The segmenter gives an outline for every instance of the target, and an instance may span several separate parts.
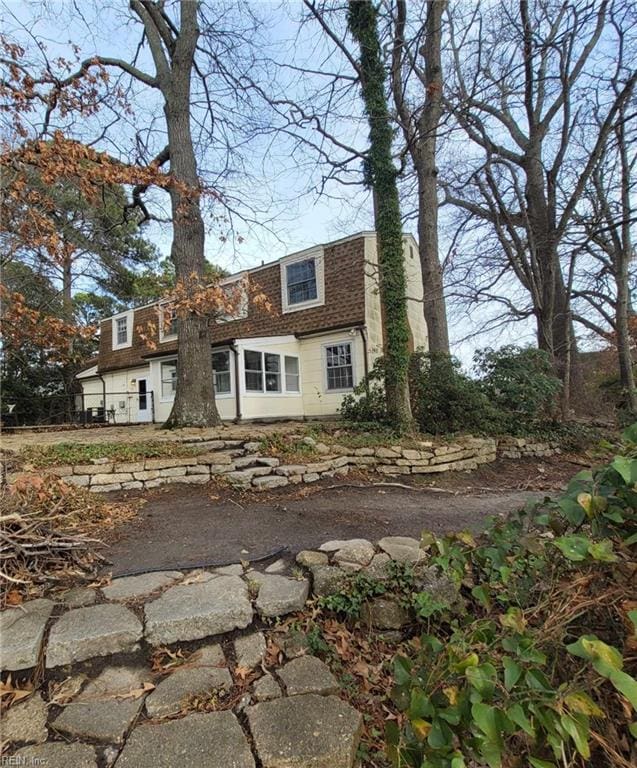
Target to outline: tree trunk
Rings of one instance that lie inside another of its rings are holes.
[[[430,353],[449,354],[449,339],[442,270],[439,258],[438,243],[438,213],[437,188],[435,170],[435,148],[433,148],[432,166],[424,167],[418,173],[418,200],[419,204],[418,225],[419,249],[423,287],[423,309],[428,332],[428,347]]]
[[[170,81],[162,87],[165,103],[164,107],[170,151],[170,171],[179,186],[173,185],[170,190],[173,231],[171,257],[175,266],[177,280],[200,288],[204,272],[205,259],[204,255],[205,231],[200,205],[199,181],[190,125],[190,84],[194,53],[199,33],[196,15],[196,3],[182,0],[180,35],[172,62]],[[178,331],[177,385],[172,411],[166,423],[166,427],[211,426],[219,424],[220,419],[215,403],[210,340],[207,317],[191,313],[180,318]],[[182,185],[188,188],[186,193]]]
[[[631,190],[632,186],[631,171],[632,165],[629,155],[625,132],[625,109],[622,107],[615,132],[620,152],[621,182],[621,224],[619,242],[621,247],[617,250],[614,267],[616,284],[616,328],[618,360],[621,386],[625,393],[628,407],[633,416],[637,414],[637,396],[633,366],[629,320],[632,311],[629,284],[629,266],[633,253],[631,228],[634,213],[631,203]]]
[[[411,425],[411,412],[408,386],[409,346],[409,332],[406,297],[406,284],[399,200],[396,178],[397,173],[392,160],[392,130],[385,92],[385,76],[377,30],[377,11],[369,0],[350,0],[348,12],[348,28],[360,48],[360,74],[362,93],[370,129],[369,169],[370,183],[376,195],[376,226],[379,248],[380,297],[384,313],[386,361],[385,386],[388,418],[395,428],[402,431]]]
[[[635,389],[635,381],[631,349],[631,340],[629,328],[629,311],[630,301],[628,289],[628,272],[626,260],[622,258],[621,263],[623,274],[617,276],[616,319],[617,351],[621,386],[625,394],[628,408],[633,416],[637,413],[637,397]]]
[[[417,170],[419,210],[418,220],[419,247],[423,284],[423,308],[428,331],[429,352],[449,355],[449,339],[442,271],[439,254],[438,223],[437,168],[436,161],[437,135],[442,112],[442,73],[441,54],[442,16],[446,3],[440,1],[427,3],[425,43],[421,52],[425,61],[425,73],[427,85],[424,108],[419,123],[419,137],[415,155]]]

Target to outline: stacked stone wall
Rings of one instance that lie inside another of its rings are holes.
[[[51,467],[45,471],[64,479],[68,483],[87,488],[92,492],[102,492],[151,489],[166,484],[204,484],[215,478],[223,478],[232,486],[244,489],[264,490],[291,485],[316,482],[321,479],[345,477],[352,469],[364,469],[388,476],[424,475],[471,470],[499,458],[545,457],[559,451],[555,443],[537,442],[522,438],[483,438],[465,437],[453,442],[423,441],[409,448],[398,445],[373,447],[350,448],[340,445],[326,445],[307,438],[308,456],[303,462],[291,463],[279,458],[260,454],[261,443],[241,440],[217,440],[198,444],[207,452],[187,457],[150,458],[127,462],[97,459],[87,464]],[[7,477],[10,483],[17,478],[17,473]]]

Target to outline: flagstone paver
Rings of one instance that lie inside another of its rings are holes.
[[[246,738],[234,714],[228,711],[205,714],[192,714],[181,719],[159,724],[144,724],[135,729],[128,739],[116,764],[116,768],[207,768],[254,768],[255,763]]]
[[[171,586],[159,598],[145,605],[146,638],[152,645],[167,644],[179,641],[190,641],[246,627],[250,624],[253,614],[252,607],[248,597],[248,588],[244,581],[236,576],[217,576],[208,582]]]
[[[144,700],[144,683],[150,681],[151,675],[141,668],[108,667],[97,678],[88,683],[78,696],[64,708],[61,714],[53,723],[54,729],[71,736],[111,743],[121,744],[128,730],[140,711]]]
[[[247,709],[247,715],[256,750],[263,768],[353,768],[362,727],[362,715],[347,703],[334,696],[323,696],[309,694],[259,703]]]
[[[130,652],[135,650],[142,635],[142,625],[136,615],[123,606],[115,604],[104,604],[71,610],[58,619],[51,629],[46,656],[46,667],[50,668],[84,660],[94,657],[104,656],[122,652]]]
[[[391,558],[399,562],[415,563],[421,561],[425,556],[425,552],[420,547],[420,542],[416,539],[410,537],[396,536],[387,536],[378,541],[378,547],[388,554]]]
[[[178,668],[163,679],[146,700],[146,710],[149,716],[153,718],[163,717],[180,712],[190,698],[212,695],[215,691],[230,690],[233,684],[232,678],[225,664],[225,658],[219,645],[214,645],[202,649],[190,658],[184,668]]]
[[[306,579],[298,580],[276,575],[268,575],[260,577],[260,586],[256,604],[259,614],[264,617],[276,617],[300,610],[304,607],[309,593],[309,583]]]
[[[337,693],[339,689],[338,682],[327,666],[317,657],[304,655],[290,661],[281,668],[278,673],[286,688],[286,692],[290,696],[312,693],[324,695]]]
[[[54,602],[46,599],[37,599],[0,612],[0,635],[2,639],[0,654],[0,669],[16,671],[33,667],[37,664],[40,652],[46,624],[54,608]]]
[[[258,702],[273,700],[282,696],[282,692],[278,683],[271,674],[268,673],[254,683],[253,690],[255,700]]]
[[[46,726],[48,710],[48,706],[39,693],[35,694],[25,701],[14,704],[3,716],[0,722],[0,733],[3,741],[27,743],[31,742],[40,743],[46,741],[48,734]]]
[[[95,604],[97,597],[97,591],[94,589],[86,587],[77,587],[69,590],[62,595],[65,605],[69,608],[73,608],[86,607]]]
[[[60,742],[51,742],[40,745],[28,747],[18,750],[13,757],[19,758],[21,762],[14,762],[15,765],[30,766],[44,766],[48,768],[97,768],[95,749],[89,745],[77,743],[68,744]]]
[[[103,588],[102,591],[105,597],[109,600],[124,600],[134,598],[142,597],[171,584],[175,581],[182,578],[183,574],[178,571],[162,571],[133,576],[119,578],[113,579],[110,585]]]
[[[259,632],[255,632],[236,639],[234,643],[235,654],[237,665],[242,667],[253,668],[261,664],[266,650],[266,642],[263,633]]]

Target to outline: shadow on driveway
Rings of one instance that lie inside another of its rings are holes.
[[[487,516],[508,512],[523,506],[529,498],[544,496],[540,493],[505,491],[490,494],[440,493],[427,490],[390,487],[354,487],[347,485],[322,489],[315,487],[307,495],[290,493],[290,489],[280,489],[265,497],[255,494],[243,497],[212,486],[185,486],[173,485],[149,495],[137,518],[119,529],[117,538],[104,554],[112,563],[113,575],[162,568],[192,567],[202,563],[221,564],[261,558],[283,547],[288,549],[282,556],[291,559],[299,550],[317,547],[327,540],[362,537],[374,541],[386,535],[409,535],[418,537],[423,529],[441,533],[460,530],[479,530]]]

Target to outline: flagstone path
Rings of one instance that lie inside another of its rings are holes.
[[[427,560],[417,540],[405,537],[385,537],[375,545],[363,539],[326,542],[318,551],[300,552],[293,571],[279,560],[261,572],[237,564],[216,570],[170,571],[120,578],[101,588],[76,588],[54,599],[34,600],[1,612],[3,680],[10,672],[16,680],[41,664],[47,682],[32,697],[14,704],[0,722],[3,740],[11,745],[18,764],[46,764],[48,768],[176,768],[256,768],[353,768],[362,729],[362,715],[339,696],[341,686],[327,666],[296,641],[286,645],[284,663],[273,668],[266,658],[266,634],[271,621],[304,608],[312,582],[314,595],[337,589],[347,574],[362,569],[381,579],[391,559],[411,563]],[[380,603],[371,612],[378,628],[399,626],[408,619]],[[151,663],[154,649],[169,645],[173,648],[174,667],[160,669]]]

